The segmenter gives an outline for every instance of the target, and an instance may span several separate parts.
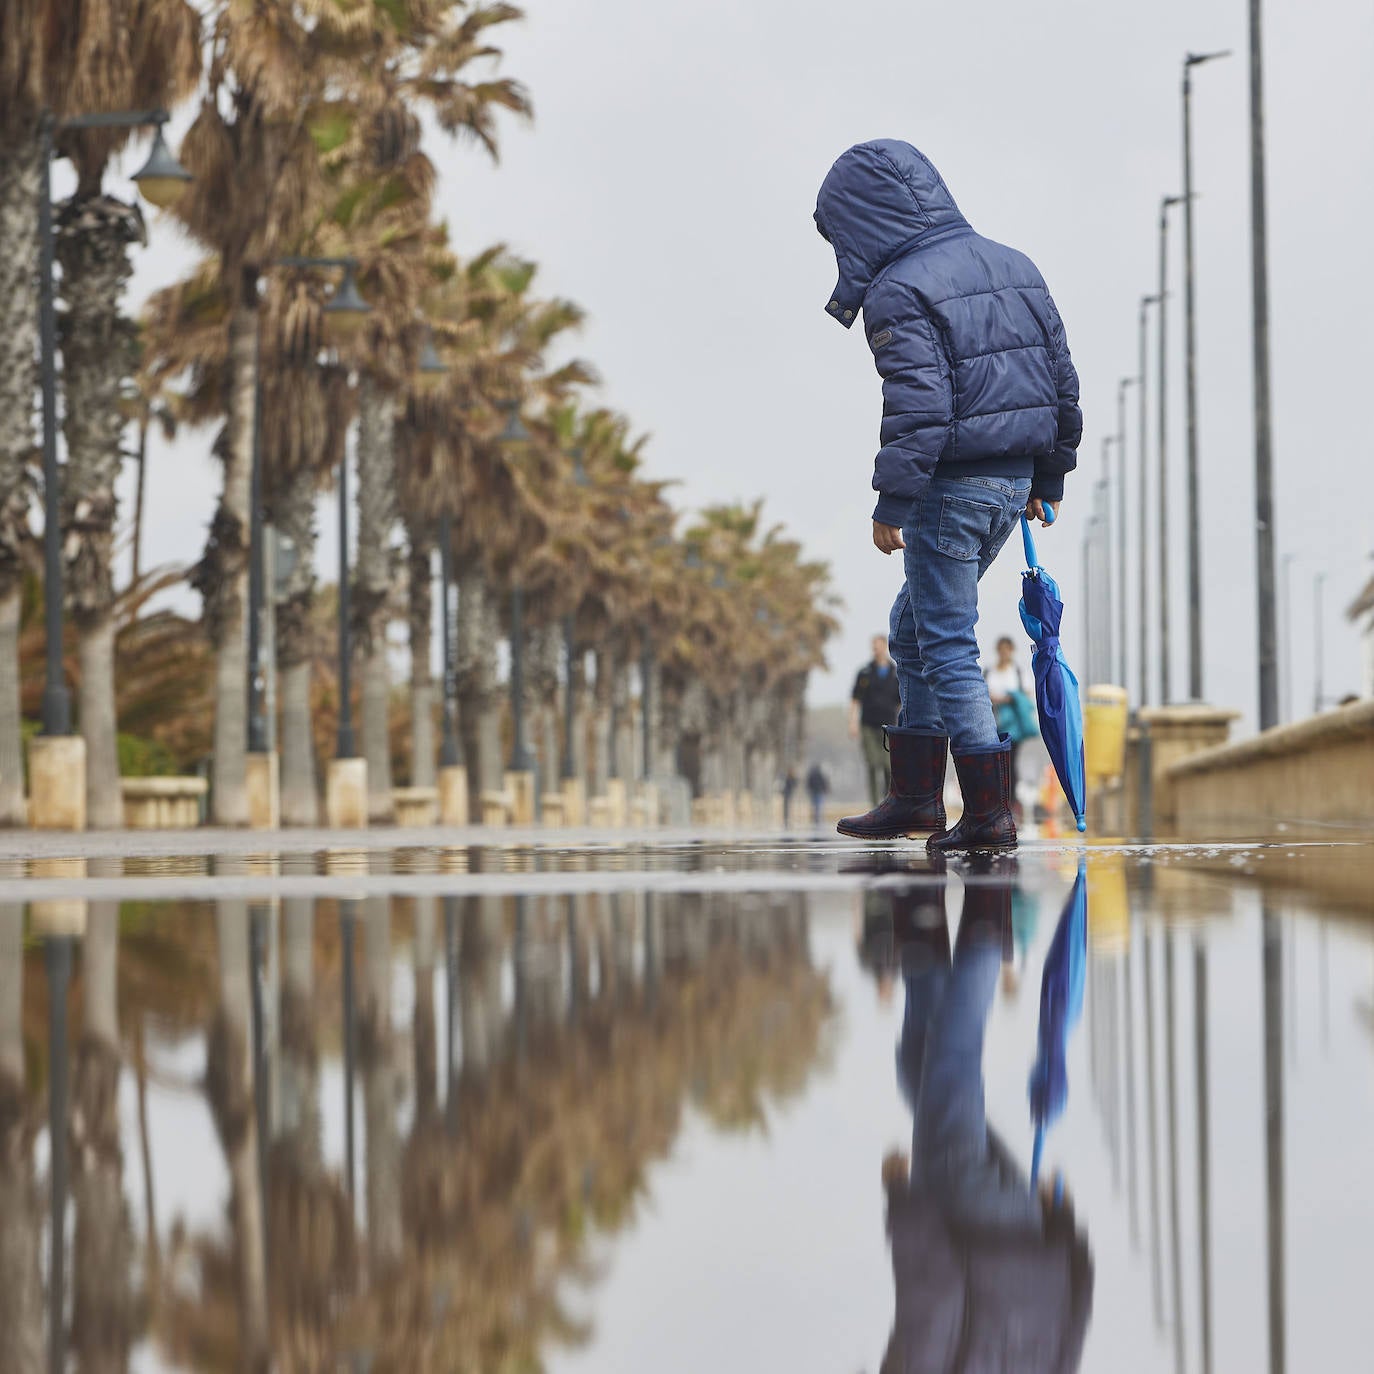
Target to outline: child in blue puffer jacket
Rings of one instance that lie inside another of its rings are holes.
[[[930,850],[1009,847],[1017,842],[1010,802],[1010,741],[999,733],[977,658],[977,586],[1025,511],[1046,523],[1057,513],[1083,430],[1077,378],[1058,311],[1038,270],[1025,255],[974,233],[931,162],[909,143],[879,139],[847,150],[830,169],[818,196],[814,222],[835,251],[839,277],[826,310],[848,329],[860,313],[883,385],[884,410],[874,474],[873,544],[884,554],[903,552],[906,580],[891,610],[889,643],[903,699],[898,725],[886,730],[892,768],[890,793],[873,811],[839,822],[840,833],[870,840],[931,832]],[[952,752],[964,799],[964,816],[948,830],[943,803],[945,759]]]

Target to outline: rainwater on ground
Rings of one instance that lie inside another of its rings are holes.
[[[1364,837],[1296,835],[1147,844],[1027,842],[1015,856],[932,864],[916,845],[866,847],[804,832],[738,839],[658,832],[608,842],[605,833],[454,845],[263,850],[245,836],[215,855],[52,840],[40,857],[0,857],[0,1371],[67,1370],[685,1374],[703,1371],[1095,1371],[1130,1374],[1369,1369],[1374,1358],[1374,1182],[1374,846]],[[1053,1022],[1071,922],[1087,901],[1082,1013]],[[1035,1187],[1030,1082],[1049,1060],[1055,1102]],[[53,1200],[66,1235],[54,1255]]]

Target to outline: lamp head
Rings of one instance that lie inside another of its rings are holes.
[[[448,370],[434,345],[432,329],[427,328],[417,364],[415,382],[415,389],[422,395],[431,396],[441,390],[448,376]]]
[[[351,262],[345,267],[345,274],[342,282],[322,311],[327,336],[331,342],[348,342],[357,337],[363,329],[372,308],[359,292],[356,282],[356,265]]]
[[[193,178],[191,173],[179,162],[166,143],[161,122],[156,128],[153,144],[145,164],[132,178],[145,200],[159,208],[168,208],[178,201]]]
[[[1185,57],[1184,64],[1186,68],[1202,65],[1210,61],[1226,58],[1232,55],[1231,50],[1220,50],[1201,54],[1188,53]]]

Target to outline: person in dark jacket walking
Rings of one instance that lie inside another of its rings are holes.
[[[1067,1201],[1038,1195],[985,1118],[982,1045],[1011,921],[1016,879],[1012,860],[999,863],[966,875],[964,905],[952,959],[942,883],[885,891],[892,905],[895,952],[905,985],[906,1007],[897,1053],[898,1080],[913,1117],[911,1156],[890,1154],[883,1165],[896,1311],[880,1374],[1071,1374],[1079,1368],[1092,1305],[1094,1271],[1088,1244]]]
[[[902,551],[906,580],[891,610],[889,640],[903,700],[898,725],[888,731],[892,781],[887,798],[865,815],[842,819],[839,831],[862,838],[889,838],[932,831],[929,848],[1005,847],[1017,842],[1010,802],[1009,740],[999,733],[978,661],[977,585],[1026,510],[1046,524],[1057,513],[1082,433],[1078,380],[1059,313],[1038,270],[1026,255],[976,234],[926,156],[904,141],[879,140],[850,148],[832,166],[817,197],[815,225],[835,250],[839,276],[826,310],[848,329],[860,313],[883,385],[884,409],[874,473],[873,543],[884,555]],[[964,799],[964,816],[947,831],[943,795],[946,752],[952,752]]]
[[[830,789],[830,782],[828,774],[821,763],[813,762],[806,775],[806,788],[811,802],[812,810],[813,824],[818,827],[822,824],[824,803]]]
[[[884,730],[896,724],[901,704],[895,666],[889,652],[886,635],[875,635],[872,641],[873,659],[858,672],[852,691],[848,724],[851,738],[861,742],[870,795],[870,805],[876,806],[889,789],[891,783]]]

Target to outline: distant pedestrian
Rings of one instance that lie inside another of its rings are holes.
[[[886,799],[867,814],[843,819],[839,831],[862,838],[886,838],[931,831],[931,850],[1011,847],[1017,842],[1010,802],[1009,741],[1000,736],[977,660],[978,585],[1024,514],[1049,525],[1057,515],[1082,432],[1078,380],[1058,310],[1039,271],[1026,255],[976,234],[928,157],[905,141],[882,139],[849,148],[830,168],[818,196],[813,222],[834,249],[838,275],[825,309],[847,329],[859,319],[883,384],[883,416],[872,484],[879,497],[872,515],[872,543],[883,554],[902,553],[906,578],[890,613],[890,648],[899,673],[902,708],[899,726],[888,730],[893,784]],[[947,831],[943,799],[946,756],[952,753],[965,805],[961,819]]]
[[[890,785],[890,766],[884,734],[885,728],[897,724],[901,703],[896,667],[890,655],[886,635],[875,635],[872,640],[873,659],[858,672],[852,692],[849,714],[850,737],[861,741],[871,806],[876,806],[886,794]]]
[[[813,824],[818,827],[822,824],[824,802],[830,790],[830,782],[827,772],[821,763],[815,761],[809,769],[806,778],[806,788],[810,798],[812,807]]]
[[[789,766],[786,771],[781,784],[783,819],[784,828],[790,827],[792,801],[799,784],[799,780],[795,769]]]

